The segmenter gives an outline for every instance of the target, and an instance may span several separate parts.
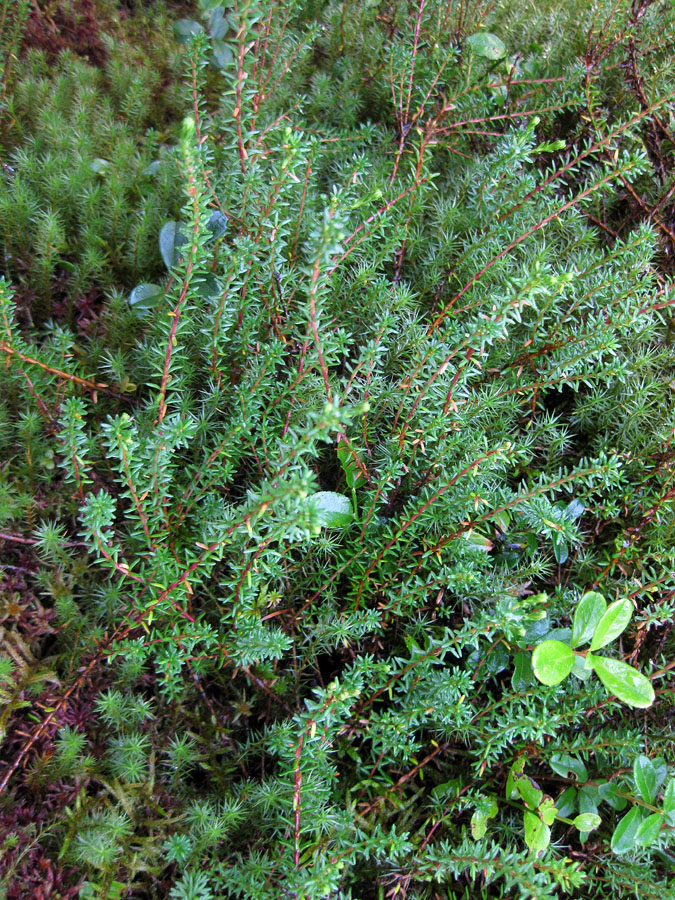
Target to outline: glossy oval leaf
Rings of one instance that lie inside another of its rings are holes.
[[[180,223],[169,219],[161,228],[159,238],[159,243],[161,255],[166,267],[170,270],[179,262],[180,258],[179,248],[185,243],[186,239],[180,230]]]
[[[562,534],[555,532],[552,536],[552,545],[556,561],[559,565],[563,565],[567,560],[569,556],[569,550],[566,538]]]
[[[533,810],[537,809],[543,798],[543,792],[536,783],[530,777],[523,773],[514,775],[514,785],[520,797],[528,808]]]
[[[621,812],[627,805],[627,800],[624,796],[619,796],[619,786],[614,782],[606,782],[599,785],[598,788],[600,798],[614,809]]]
[[[488,32],[482,32],[471,35],[467,38],[466,42],[474,53],[486,59],[494,61],[501,59],[506,55],[506,47],[502,40],[492,33]]]
[[[597,813],[587,812],[576,816],[573,821],[573,825],[581,832],[587,833],[599,827],[601,823],[601,818]]]
[[[535,814],[531,812],[525,812],[524,817],[524,831],[525,841],[531,853],[537,856],[544,852],[550,843],[550,828]]]
[[[515,654],[514,661],[514,670],[511,681],[512,687],[514,691],[519,692],[524,691],[536,684],[536,679],[532,667],[530,654],[524,651],[520,651]]]
[[[151,283],[145,283],[136,286],[131,292],[129,298],[129,304],[139,312],[145,312],[156,307],[162,299],[164,293],[162,288],[155,284]]]
[[[209,29],[212,39],[219,41],[226,35],[228,28],[228,23],[225,17],[225,11],[221,5],[217,5],[211,13],[209,20]]]
[[[543,797],[538,809],[539,816],[546,825],[551,826],[559,812],[553,799],[548,795]]]
[[[653,688],[648,678],[634,668],[618,660],[604,657],[593,656],[589,654],[587,658],[591,667],[595,670],[607,691],[629,706],[637,708],[646,708],[652,705],[655,696]]]
[[[228,225],[228,217],[218,210],[214,210],[211,214],[208,222],[207,227],[214,239],[218,239],[226,233]]]
[[[202,25],[196,21],[184,18],[176,21],[173,27],[174,36],[177,42],[182,44],[186,44],[196,35],[204,32]]]
[[[314,494],[309,498],[317,512],[320,523],[325,527],[334,528],[340,528],[345,527],[353,521],[353,513],[351,501],[347,496],[334,492],[322,491]]]
[[[574,811],[577,807],[577,789],[571,785],[564,791],[556,801],[557,815],[567,819]]]
[[[642,819],[641,809],[635,806],[622,818],[614,831],[611,841],[611,848],[614,853],[619,854],[625,853],[635,848],[635,838]]]
[[[572,632],[571,646],[575,648],[591,640],[601,619],[607,608],[605,598],[597,592],[588,592],[581,599],[574,614]]]
[[[605,646],[621,634],[627,626],[632,615],[633,609],[631,601],[627,598],[622,598],[610,604],[596,625],[590,648],[593,651]]]
[[[577,654],[575,658],[572,674],[581,680],[586,681],[592,675],[592,670],[585,657]]]
[[[675,778],[669,781],[665,789],[663,797],[663,810],[668,824],[675,827]]]
[[[574,775],[577,781],[584,782],[588,779],[588,770],[583,760],[565,753],[552,754],[548,764],[554,772],[564,778],[569,778],[570,774]]]
[[[658,787],[658,779],[656,767],[650,758],[644,755],[640,755],[634,760],[633,769],[633,773],[636,787],[642,799],[648,804],[652,804],[656,796],[656,792]]]
[[[635,843],[640,846],[647,847],[651,846],[658,837],[664,820],[662,815],[658,813],[653,813],[640,823],[635,835]]]
[[[212,45],[213,57],[216,66],[221,69],[226,69],[232,64],[235,58],[234,52],[229,44],[223,41],[214,40]]]
[[[552,686],[560,683],[569,675],[573,668],[575,655],[569,646],[560,641],[554,640],[549,640],[543,642],[536,647],[532,656],[532,668],[539,681],[547,685]]]

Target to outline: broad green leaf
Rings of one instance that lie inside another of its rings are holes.
[[[525,841],[531,853],[537,856],[544,852],[550,843],[550,828],[534,813],[527,811],[524,814],[524,831]]]
[[[199,296],[206,299],[221,295],[223,289],[223,285],[216,276],[211,273],[208,273],[199,279],[195,284],[195,289]]]
[[[623,702],[632,707],[639,708],[646,708],[652,705],[655,697],[654,690],[649,680],[637,670],[625,663],[614,659],[588,654],[587,658],[608,692],[614,695]]]
[[[579,792],[579,811],[582,813],[596,813],[598,804],[601,800],[598,787],[594,785],[584,785]]]
[[[555,532],[551,537],[555,560],[559,565],[563,565],[567,560],[569,556],[569,550],[566,538],[562,534]]]
[[[514,785],[520,797],[528,808],[533,810],[538,808],[543,798],[543,792],[533,780],[527,775],[522,773],[514,775]]]
[[[547,636],[550,632],[550,623],[545,615],[543,618],[529,622],[523,622],[525,633],[522,638],[522,644],[535,644]]]
[[[658,785],[656,768],[650,758],[644,755],[640,755],[634,760],[633,767],[633,773],[636,786],[641,798],[648,804],[652,804],[655,798]]]
[[[569,645],[571,638],[571,628],[556,628],[549,631],[545,637],[549,640],[561,641]]]
[[[539,815],[544,823],[549,826],[551,826],[559,812],[553,800],[550,796],[545,796],[539,806],[538,811]]]
[[[587,812],[576,816],[573,821],[574,826],[581,832],[585,832],[587,833],[599,827],[601,823],[601,818],[597,813]]]
[[[129,298],[130,305],[140,312],[145,312],[156,307],[160,302],[164,294],[163,289],[158,285],[151,283],[145,283],[136,286],[131,292]]]
[[[485,537],[472,529],[464,533],[464,538],[469,546],[473,549],[486,552],[490,552],[493,548],[493,542],[487,537]]]
[[[588,592],[581,599],[574,614],[572,632],[571,646],[575,648],[591,640],[598,624],[606,610],[607,605],[603,596],[597,592]]]
[[[572,672],[573,675],[583,681],[588,680],[592,673],[592,669],[588,663],[586,657],[577,654],[575,655],[574,666]]]
[[[563,818],[567,818],[577,809],[577,789],[571,785],[561,794],[556,803],[558,811],[557,814]]]
[[[215,41],[214,39],[212,46],[214,60],[218,68],[222,69],[226,69],[231,65],[235,58],[234,52],[230,44],[223,41]]]
[[[537,683],[531,664],[531,655],[525,651],[518,651],[514,657],[514,670],[511,681],[513,690],[517,692],[525,691]]]
[[[636,834],[641,822],[642,816],[641,809],[635,806],[623,817],[615,829],[611,841],[611,848],[614,853],[621,854],[634,849]]]
[[[223,7],[219,5],[212,12],[209,21],[209,29],[212,39],[219,41],[223,39],[227,32],[228,28],[228,24],[224,15],[224,11]]]
[[[648,847],[657,839],[663,823],[663,816],[658,813],[653,813],[640,823],[635,835],[635,843],[641,846]]]
[[[174,23],[173,29],[174,35],[177,42],[183,44],[187,44],[193,36],[204,32],[202,25],[194,20],[185,19],[181,19]]]
[[[476,810],[471,817],[470,824],[472,836],[475,840],[480,840],[485,836],[487,829],[487,817],[484,811],[480,810]]]
[[[626,807],[627,801],[626,797],[618,796],[619,786],[614,782],[606,782],[598,785],[599,794],[601,799],[609,804],[614,810],[621,811]]]
[[[495,35],[489,32],[479,32],[468,37],[466,42],[474,53],[487,59],[493,61],[501,59],[506,55],[506,48],[503,42]]]
[[[675,825],[675,777],[669,781],[664,791],[663,810],[668,824],[672,826]]]
[[[223,0],[199,0],[199,4],[200,8],[204,11],[209,11],[223,5]]]
[[[507,778],[505,795],[507,800],[517,799],[519,794],[515,786],[515,779],[519,773],[522,773],[525,765],[525,757],[523,756],[516,759],[510,769]]]
[[[309,498],[318,514],[319,521],[323,526],[331,528],[341,528],[350,524],[353,520],[353,513],[351,501],[345,495],[335,492],[323,491],[313,494]]]
[[[569,521],[574,521],[581,517],[585,509],[584,505],[578,500],[574,498],[567,506],[564,511],[564,518]],[[566,144],[562,141],[555,141],[552,145],[548,145],[549,148],[556,149],[562,149]]]
[[[552,755],[549,761],[549,765],[554,772],[564,778],[568,778],[572,773],[579,782],[588,781],[588,772],[584,762],[580,759],[567,754],[562,754],[558,753]]]
[[[664,782],[668,773],[668,767],[663,757],[654,757],[652,761],[656,775],[657,785],[657,790]]]
[[[180,254],[179,249],[187,240],[180,230],[180,224],[172,220],[168,220],[161,228],[159,238],[159,244],[162,257],[167,269],[171,270],[180,261]]]
[[[632,615],[633,609],[631,601],[627,598],[621,598],[611,604],[604,613],[597,624],[591,641],[590,650],[593,651],[605,646],[621,634],[627,626]]]
[[[213,238],[217,239],[225,234],[228,226],[228,217],[216,209],[211,214],[207,226],[208,230],[212,233]]]
[[[573,668],[575,655],[569,646],[560,641],[554,640],[547,640],[538,645],[535,649],[532,656],[532,667],[537,678],[546,685],[552,686],[560,683],[569,675]]]

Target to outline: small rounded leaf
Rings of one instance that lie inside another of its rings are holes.
[[[215,239],[219,238],[226,233],[228,225],[228,217],[218,210],[216,210],[211,213],[207,226],[212,235]]]
[[[629,623],[633,610],[631,602],[628,598],[621,598],[610,605],[599,620],[595,629],[590,647],[592,651],[604,647],[623,632]]]
[[[212,44],[213,58],[217,67],[221,69],[226,69],[235,59],[234,53],[230,45],[224,41],[214,40]]]
[[[177,42],[183,44],[187,44],[193,36],[204,32],[202,25],[194,20],[184,19],[180,19],[173,25],[174,36]]]
[[[547,685],[552,686],[560,683],[569,675],[573,668],[575,655],[569,646],[560,641],[554,640],[547,640],[538,645],[535,649],[532,656],[532,668],[539,681]]]
[[[474,53],[486,59],[494,61],[501,59],[506,55],[506,47],[502,40],[492,33],[488,32],[482,32],[471,35],[467,38],[466,42]]]
[[[600,798],[614,809],[621,812],[627,805],[627,799],[620,795],[620,790],[615,782],[607,782],[599,785],[598,788]]]
[[[573,621],[571,646],[575,648],[591,640],[602,617],[606,610],[607,605],[603,596],[596,592],[588,592],[583,596],[576,609]]]
[[[601,817],[596,813],[583,813],[576,816],[573,821],[573,825],[581,832],[589,832],[599,827],[601,823]]]
[[[587,660],[599,677],[607,691],[629,706],[637,708],[646,708],[652,705],[655,697],[654,690],[649,680],[636,669],[618,660],[604,657],[593,656],[589,653]]]
[[[565,753],[556,753],[551,756],[549,763],[551,769],[563,778],[568,778],[572,773],[578,782],[584,782],[588,780],[588,770],[582,759],[570,755]]]
[[[545,796],[539,806],[538,811],[539,815],[544,823],[549,826],[552,825],[558,813],[554,800],[549,796]]]
[[[151,283],[145,283],[136,286],[131,292],[129,298],[130,305],[140,312],[147,311],[156,307],[162,299],[164,291],[158,285]]]
[[[313,504],[322,525],[331,528],[340,528],[345,527],[353,521],[353,512],[351,502],[345,495],[334,492],[322,491],[311,495],[309,499]]]
[[[184,244],[186,240],[185,236],[181,233],[179,223],[169,219],[162,227],[160,231],[159,240],[160,251],[164,262],[166,266],[169,270],[179,262],[180,258],[179,248]]]

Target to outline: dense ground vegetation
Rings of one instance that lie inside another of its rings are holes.
[[[492,3],[487,0],[236,0],[160,5],[72,0],[35,4],[2,0],[0,121],[0,898],[314,899],[672,897],[675,874],[675,775],[673,698],[675,587],[672,261],[675,244],[673,101],[675,14],[671,3],[636,0]]]

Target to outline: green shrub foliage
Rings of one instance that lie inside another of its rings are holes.
[[[0,282],[4,463],[0,476],[20,489],[0,491],[1,527],[34,542],[40,586],[58,616],[57,659],[6,670],[1,687],[17,717],[36,672],[53,697],[30,723],[34,740],[15,740],[1,787],[42,792],[57,778],[74,786],[69,806],[44,839],[85,880],[82,897],[256,898],[665,897],[672,877],[675,794],[669,653],[674,569],[671,285],[657,264],[660,235],[647,221],[610,235],[598,223],[626,189],[654,176],[640,135],[649,114],[625,101],[600,141],[580,126],[574,142],[554,134],[558,116],[584,121],[583,66],[546,78],[544,61],[492,33],[490,3],[203,2],[199,20],[176,23],[186,62],[185,119],[175,145],[151,133],[140,151],[127,129],[145,122],[148,72],[139,69],[119,96],[126,123],[101,110],[83,65],[66,59],[55,81],[23,79],[13,102],[37,107],[16,152],[1,209],[8,274],[15,279],[16,240],[36,249],[25,283],[45,288],[72,240],[108,245],[77,256],[72,284],[103,283],[110,294],[98,334],[85,340],[54,320],[31,332],[16,311],[9,281]],[[599,620],[588,591],[621,612],[621,628],[606,620],[593,679],[581,649]],[[601,672],[615,661],[640,672],[643,708],[635,709]],[[555,641],[571,661],[562,677],[536,680],[531,651]],[[64,170],[49,150],[50,121],[65,112],[82,127],[65,136],[61,151],[81,167]],[[73,712],[88,683],[97,686],[87,714]]]

